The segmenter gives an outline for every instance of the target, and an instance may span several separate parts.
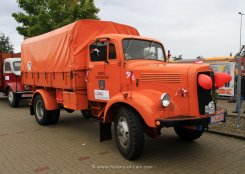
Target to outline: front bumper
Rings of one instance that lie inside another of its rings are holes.
[[[20,94],[32,94],[34,92],[30,91],[18,91],[15,93]]]
[[[206,126],[210,124],[210,123],[214,123],[213,119],[211,118],[222,116],[225,118],[221,121],[216,121],[219,122],[226,122],[226,119],[227,113],[226,109],[222,108],[217,108],[217,110],[215,114],[213,115],[203,115],[199,117],[184,116],[180,116],[163,119],[156,119],[155,122],[157,127],[176,127],[189,126],[193,126],[204,125]]]
[[[31,91],[19,91],[15,93],[19,94],[21,97],[21,98],[25,99],[29,99],[33,97],[32,96],[33,92]]]

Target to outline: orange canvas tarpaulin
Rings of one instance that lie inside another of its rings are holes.
[[[63,27],[42,35],[27,39],[23,42],[21,49],[22,53],[21,72],[67,72],[73,70],[78,70],[86,68],[86,58],[89,54],[88,53],[88,44],[98,36],[102,34],[120,34],[139,35],[139,32],[134,28],[129,26],[116,23],[112,22],[95,20],[80,20],[73,23]]]

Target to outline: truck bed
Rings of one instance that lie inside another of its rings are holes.
[[[87,89],[86,88],[86,70],[76,70],[78,71],[64,72],[38,72],[34,73],[28,72],[22,72],[22,80],[24,83],[25,84],[38,87],[46,87],[64,89],[70,89],[74,91]]]

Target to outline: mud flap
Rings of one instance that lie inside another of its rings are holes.
[[[30,111],[30,115],[34,115],[35,113],[34,114],[34,109],[32,105],[29,106],[30,108],[29,107]]]
[[[104,123],[100,122],[100,142],[112,139],[111,124],[112,123]]]

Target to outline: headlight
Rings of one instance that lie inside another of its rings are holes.
[[[205,106],[205,113],[208,114],[214,114],[215,112],[215,102],[214,101],[210,101],[208,105]]]
[[[160,102],[163,107],[168,107],[170,104],[170,97],[167,93],[163,93],[161,97]]]

